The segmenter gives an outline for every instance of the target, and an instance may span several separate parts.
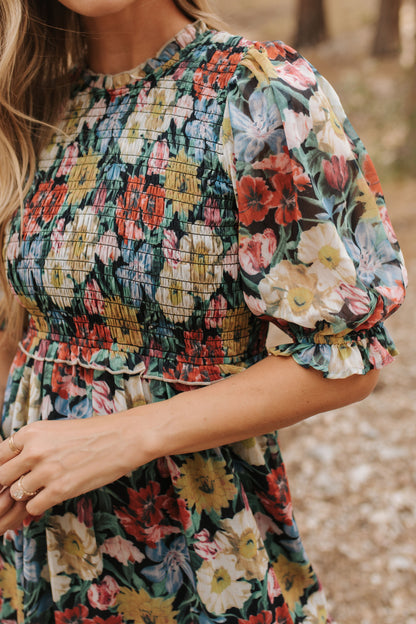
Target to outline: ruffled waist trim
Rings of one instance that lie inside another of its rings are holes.
[[[173,384],[189,386],[198,386],[207,385],[242,371],[267,355],[265,350],[259,353],[233,357],[211,358],[205,354],[200,353],[193,357],[186,353],[164,353],[151,349],[147,351],[123,348],[116,344],[112,345],[98,345],[88,346],[70,339],[66,340],[46,337],[37,331],[29,330],[26,336],[19,344],[19,351],[17,356],[16,365],[23,365],[26,359],[104,371],[114,375],[122,374],[133,375],[139,375],[148,380],[158,380]]]
[[[120,350],[116,348],[111,349],[105,348],[90,347],[47,339],[32,334],[27,336],[18,346],[22,354],[29,358],[39,361],[64,364],[70,366],[80,366],[84,368],[106,371],[112,374],[143,374],[146,369],[146,365],[139,352]]]

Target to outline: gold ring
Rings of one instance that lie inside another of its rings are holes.
[[[10,494],[14,500],[19,501],[25,500],[31,498],[37,494],[38,490],[31,492],[25,489],[22,483],[22,480],[25,475],[21,475],[17,482],[16,488],[13,488],[14,492],[11,491]]]
[[[15,454],[18,454],[23,450],[17,446],[15,442],[14,437],[15,434],[13,434],[9,437],[8,438],[8,443],[11,451]]]

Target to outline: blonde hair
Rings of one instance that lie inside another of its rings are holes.
[[[81,29],[79,16],[56,1],[18,0],[0,0],[0,243],[2,251],[6,225],[12,216],[23,204],[23,200],[30,187],[36,167],[36,158],[50,133],[69,92],[72,67],[85,63],[86,45]],[[0,302],[0,327],[7,328],[7,334],[12,333],[16,341],[21,338],[24,322],[24,311],[11,294],[6,277],[5,260],[1,252],[0,281],[3,293]],[[218,28],[222,23],[209,11],[209,0],[173,0],[174,4],[190,19],[203,19],[209,27]],[[7,322],[13,318],[13,325]]]

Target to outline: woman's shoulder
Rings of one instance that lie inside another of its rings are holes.
[[[233,77],[235,81],[254,78],[261,83],[273,80],[282,81],[295,87],[307,88],[316,84],[319,75],[311,64],[295,49],[286,43],[278,39],[271,41],[260,41],[252,40],[242,35],[237,35],[224,31],[213,31],[207,30],[199,42],[199,47],[204,49],[205,54],[201,54],[200,61],[204,55],[203,64],[208,71],[221,73],[228,78],[227,83]]]

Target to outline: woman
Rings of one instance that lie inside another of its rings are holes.
[[[49,623],[284,623],[329,621],[321,590],[298,535],[275,431],[314,414],[363,399],[373,388],[380,368],[396,353],[381,321],[402,302],[405,282],[401,255],[384,207],[381,191],[370,161],[331,88],[296,52],[280,43],[258,44],[212,29],[203,2],[187,0],[51,0],[47,3],[2,1],[3,54],[0,67],[2,168],[1,198],[7,279],[30,319],[13,360],[5,393],[0,461],[0,530],[4,535],[0,576],[2,622]],[[291,337],[266,357],[265,340],[270,320]],[[17,311],[8,304],[8,331],[17,326]],[[11,352],[4,341],[4,369]]]

